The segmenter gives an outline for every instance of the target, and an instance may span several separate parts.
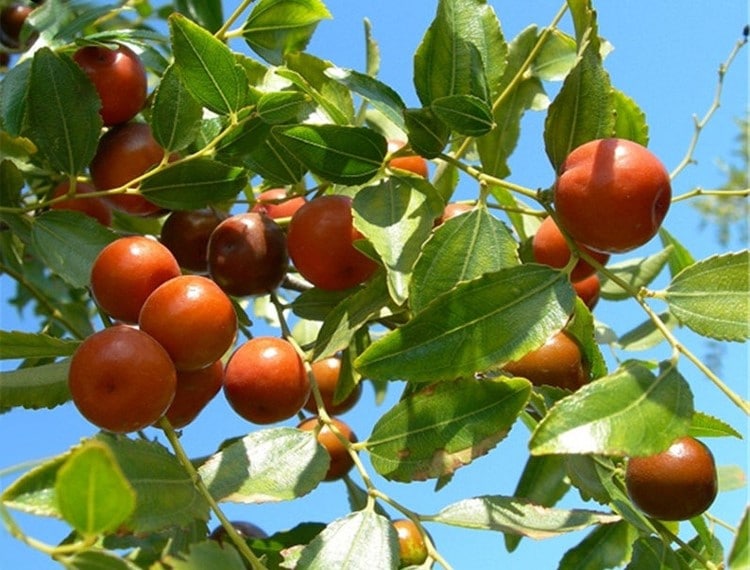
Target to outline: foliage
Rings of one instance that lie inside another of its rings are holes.
[[[357,246],[380,264],[378,273],[364,284],[342,292],[321,291],[292,273],[275,293],[236,306],[244,335],[253,335],[253,321],[271,321],[309,362],[343,353],[348,376],[341,400],[361,382],[403,392],[396,406],[383,411],[367,437],[348,446],[363,486],[346,478],[352,513],[324,524],[304,524],[265,539],[238,537],[222,513],[222,503],[290,501],[314,491],[326,474],[328,458],[311,433],[288,427],[258,427],[243,435],[217,433],[216,450],[208,457],[191,459],[167,421],[147,435],[98,434],[21,475],[2,491],[0,509],[7,528],[18,535],[10,510],[65,520],[72,532],[62,545],[40,547],[66,567],[169,568],[397,568],[398,546],[389,511],[414,519],[427,539],[428,566],[450,567],[424,526],[446,525],[503,532],[510,552],[522,537],[546,538],[590,527],[591,532],[561,559],[560,568],[650,568],[716,567],[725,558],[734,569],[748,567],[746,516],[733,545],[722,545],[701,516],[691,521],[696,537],[685,543],[670,527],[639,514],[624,492],[622,463],[630,456],[656,453],[684,434],[735,438],[739,431],[701,411],[681,370],[690,362],[746,414],[750,407],[679,340],[686,331],[723,343],[748,340],[748,251],[735,251],[696,260],[664,227],[659,251],[598,267],[604,300],[632,304],[647,321],[610,343],[626,354],[617,368],[608,371],[602,351],[602,325],[574,293],[568,272],[533,263],[526,248],[540,218],[551,211],[549,189],[534,190],[509,181],[509,161],[522,135],[521,120],[530,110],[547,113],[542,144],[554,170],[577,145],[596,138],[617,137],[648,143],[648,123],[637,103],[616,88],[604,65],[605,46],[591,1],[570,0],[547,28],[532,25],[507,40],[496,12],[483,0],[442,0],[414,55],[414,82],[420,107],[408,108],[399,94],[377,78],[378,49],[368,30],[368,69],[344,69],[305,51],[318,23],[332,16],[321,0],[257,0],[224,17],[218,0],[179,0],[157,9],[146,0],[102,7],[82,1],[47,0],[29,20],[39,37],[0,82],[0,270],[17,282],[16,307],[31,307],[39,317],[39,333],[0,330],[0,357],[21,363],[17,370],[0,373],[0,411],[50,408],[68,401],[67,362],[77,345],[103,323],[87,288],[93,258],[119,233],[158,234],[164,217],[139,218],[119,211],[109,229],[77,212],[49,211],[51,189],[64,179],[84,181],[102,129],[96,93],[70,57],[78,44],[124,42],[139,51],[155,88],[139,119],[149,123],[159,144],[178,156],[141,175],[136,192],[165,209],[248,211],[260,190],[281,185],[310,200],[329,193],[353,196],[353,222],[365,239]],[[488,453],[500,453],[504,437],[518,423],[529,428],[529,459],[514,496],[468,496],[433,513],[416,513],[375,484],[360,457],[369,456],[372,469],[386,480],[410,483],[431,478],[439,489]],[[576,393],[537,385],[502,373],[502,365],[518,359],[564,327],[580,342],[592,380]],[[726,237],[737,221],[724,211],[747,212],[747,178],[733,165],[723,196],[698,204]],[[469,212],[438,225],[436,220],[461,183],[475,188]],[[388,167],[391,157],[415,153],[433,160],[430,180]],[[210,512],[223,523],[236,550],[206,541]],[[633,357],[655,345],[667,345],[672,355],[659,363]],[[580,494],[580,507],[556,506],[573,487]],[[95,193],[94,198],[135,191],[120,187]],[[575,30],[569,34],[558,25],[568,12]],[[387,142],[397,137],[409,144],[392,152]],[[742,142],[746,167],[747,121]]]

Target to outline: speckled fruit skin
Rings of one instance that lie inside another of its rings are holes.
[[[73,402],[84,417],[99,428],[118,433],[126,433],[146,428],[160,419],[174,398],[176,387],[176,371],[169,356],[161,345],[145,332],[126,325],[116,325],[90,335],[78,348],[71,359],[68,382]]]
[[[339,480],[353,468],[354,461],[345,446],[334,432],[327,425],[323,425],[317,433],[317,440],[326,450],[330,457],[330,463],[329,468],[324,478],[325,481],[332,481]],[[357,438],[350,426],[341,420],[336,418],[331,418],[332,423],[347,440],[353,443],[357,442]],[[319,419],[315,416],[302,421],[298,426],[299,429],[306,431],[314,431],[319,423]]]
[[[151,335],[165,347],[178,370],[195,370],[206,367],[222,357],[234,343],[238,327],[234,305],[224,292],[209,278],[197,275],[181,275],[164,283],[152,292],[143,304],[138,321],[140,328]]]
[[[507,372],[527,379],[537,386],[548,385],[575,391],[588,381],[588,374],[582,360],[582,355],[579,345],[568,333],[562,331],[555,334],[541,347],[524,355],[521,359],[504,365],[503,369]]]
[[[309,379],[303,363],[293,346],[286,340],[274,337],[256,337],[247,341],[236,349],[230,358],[225,368],[223,391],[229,404],[244,419],[257,424],[269,424],[290,418],[300,410],[309,397],[310,389]]]
[[[597,251],[612,253],[627,252],[648,242],[658,231],[669,209],[671,198],[671,186],[669,174],[659,159],[649,150],[637,143],[625,139],[610,138],[591,141],[574,149],[562,164],[553,191],[553,203],[561,224],[575,241]]]
[[[718,492],[717,471],[712,453],[706,445],[693,437],[687,436],[677,439],[667,450],[651,456],[629,458],[627,463],[625,477],[626,489],[633,503],[648,516],[661,520],[674,521],[686,520],[704,513],[713,502]]]

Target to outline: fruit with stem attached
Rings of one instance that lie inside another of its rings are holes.
[[[428,556],[428,552],[424,537],[416,524],[410,519],[397,519],[391,523],[396,531],[399,545],[399,551],[400,567],[416,566],[424,563]]]
[[[64,210],[77,211],[87,215],[95,219],[101,224],[105,226],[110,226],[112,221],[112,213],[111,208],[108,203],[101,198],[97,197],[86,198],[85,195],[96,192],[96,188],[92,185],[84,182],[77,182],[75,186],[75,192],[73,196],[50,204],[50,209],[55,210]],[[66,180],[57,185],[52,191],[50,198],[58,198],[70,195],[70,181]]]
[[[360,399],[362,392],[362,384],[358,383],[347,396],[337,402],[335,400],[336,392],[341,373],[341,357],[331,356],[314,362],[311,366],[312,373],[322,398],[325,409],[330,415],[340,415],[352,409]],[[312,392],[304,408],[312,413],[318,413],[318,407]]]
[[[542,346],[526,354],[518,360],[505,364],[503,370],[513,375],[526,378],[536,386],[549,385],[574,391],[588,382],[588,373],[584,363],[581,350],[576,340],[568,333],[563,330],[551,336]]]
[[[536,262],[560,269],[565,267],[572,257],[572,253],[564,236],[553,218],[550,216],[545,218],[532,238],[532,248],[533,256]],[[594,273],[597,269],[580,257],[570,272],[570,279],[574,282],[588,277]],[[580,244],[575,244],[604,266],[608,262],[610,254],[594,251]]]
[[[340,479],[352,469],[354,461],[347,447],[340,438],[328,424],[322,424],[317,416],[305,419],[298,425],[298,429],[305,431],[317,431],[316,438],[330,456],[329,468],[324,478],[325,481],[332,481]],[[342,437],[352,443],[358,442],[356,436],[348,424],[336,418],[331,418],[330,422]]]
[[[210,208],[193,210],[177,210],[170,213],[165,219],[160,232],[160,241],[171,251],[178,263],[183,269],[197,273],[206,273],[208,269],[208,260],[207,255],[209,238],[214,229],[227,217],[226,213]]]
[[[252,207],[251,211],[265,214],[272,219],[289,218],[301,207],[307,202],[303,196],[290,196],[285,188],[273,188],[261,192],[257,197],[257,201]]]

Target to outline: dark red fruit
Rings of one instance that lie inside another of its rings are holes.
[[[223,380],[223,365],[222,361],[217,361],[204,368],[191,371],[177,371],[177,380],[175,397],[165,414],[173,428],[178,429],[190,424],[216,395],[220,391]]]
[[[571,283],[577,295],[591,311],[596,306],[600,298],[601,284],[599,276],[596,273],[584,279]]]
[[[87,198],[81,197],[91,193],[96,192],[96,188],[90,184],[83,182],[77,182],[76,184],[74,197],[50,204],[50,209],[57,210],[67,210],[78,211],[87,215],[95,219],[101,224],[105,226],[110,226],[112,221],[112,212],[109,204],[102,199],[97,197]],[[52,191],[51,198],[57,198],[69,195],[70,185],[70,181],[64,181],[56,186]]]
[[[541,347],[525,355],[520,359],[502,366],[504,370],[514,375],[526,378],[536,386],[546,385],[555,386],[573,391],[584,385],[588,380],[588,373],[584,365],[581,351],[577,341],[564,330],[555,334]]]
[[[7,6],[0,11],[0,42],[11,48],[18,49],[16,48],[27,47],[35,41],[36,34],[32,33],[23,46],[21,44],[21,34],[24,25],[33,8],[18,3],[14,3]]]
[[[317,434],[317,440],[325,449],[331,458],[329,468],[324,478],[325,481],[332,481],[340,479],[352,469],[354,462],[347,448],[336,433],[327,425],[322,425]],[[357,442],[356,435],[346,423],[336,418],[331,418],[331,422],[343,437],[351,443]],[[318,427],[320,422],[317,416],[304,420],[298,425],[299,429],[306,431],[315,431]]]
[[[207,254],[210,235],[220,222],[227,218],[226,214],[210,208],[187,211],[173,211],[166,218],[161,228],[160,240],[172,253],[181,267],[189,271],[197,273],[206,273],[208,269],[208,261]]]

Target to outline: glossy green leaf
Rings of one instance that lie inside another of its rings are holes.
[[[670,548],[666,542],[654,536],[647,536],[637,539],[633,544],[633,554],[631,560],[624,570],[689,570],[690,566]]]
[[[608,513],[588,510],[546,508],[515,497],[493,496],[483,496],[459,501],[444,508],[436,515],[428,520],[466,528],[499,531],[539,539],[548,538],[583,529],[595,525],[615,523],[619,520],[619,516]]]
[[[617,456],[630,455],[649,455],[663,450],[674,440],[687,433],[693,412],[693,397],[688,384],[676,369],[666,367],[655,376],[644,364],[637,362],[628,363],[611,374],[587,385],[558,402],[540,422],[531,437],[529,450],[536,455],[570,453],[591,453]],[[632,417],[637,417],[639,421],[633,422]]]
[[[32,244],[36,253],[52,271],[74,287],[85,287],[89,285],[91,265],[101,249],[116,238],[116,234],[98,223],[92,218],[77,212],[59,210],[47,212],[36,218],[32,227]]]
[[[663,294],[669,305],[670,312],[682,323],[700,335],[720,340],[737,341],[744,341],[750,338],[750,322],[747,317],[750,312],[750,270],[748,266],[748,249],[740,252],[714,256],[700,261],[686,268],[674,277]]]
[[[415,266],[410,292],[410,306],[414,312],[419,312],[438,296],[452,289],[461,282],[469,281],[487,273],[518,265],[517,243],[506,225],[492,215],[487,208],[479,207],[471,211],[448,220],[436,228],[430,240],[426,242]]]
[[[60,514],[71,527],[84,536],[93,536],[115,530],[129,518],[135,509],[136,501],[135,492],[128,482],[109,448],[104,443],[94,440],[88,440],[75,449],[58,471],[55,486],[55,493]]]
[[[32,409],[53,408],[70,400],[70,390],[68,390],[68,361],[51,364],[45,364],[31,368],[21,368],[0,373],[0,413],[6,412],[12,408],[27,408]]]
[[[420,251],[421,245],[431,233],[434,220],[443,209],[443,203],[432,186],[422,178],[391,176],[374,185],[363,188],[354,197],[352,206],[355,227],[367,238],[374,248],[386,268],[388,289],[393,299],[399,306],[406,301],[411,280],[411,273]]]
[[[329,464],[329,457],[312,433],[285,427],[256,431],[229,445],[213,456],[200,467],[199,472],[215,500],[245,503],[256,503],[289,500],[302,496],[310,492],[323,480]]]
[[[624,334],[617,339],[617,344],[621,349],[629,351],[640,351],[647,350],[656,346],[664,341],[664,334],[651,319],[647,319],[642,323]],[[658,315],[662,323],[670,330],[674,329],[677,324],[677,319],[667,312]]]
[[[661,227],[658,234],[664,248],[670,248],[670,256],[668,262],[670,274],[673,277],[681,271],[692,264],[696,261],[688,249],[663,227]]]
[[[219,114],[226,114],[237,111],[245,104],[248,94],[247,77],[229,47],[215,37],[211,33],[180,14],[174,13],[169,18],[170,31],[174,53],[174,62],[183,84],[197,101],[209,109]]]
[[[577,299],[573,316],[569,323],[566,325],[565,330],[575,338],[579,345],[584,362],[587,364],[589,373],[592,379],[596,379],[607,374],[608,371],[606,362],[597,342],[596,333],[597,323],[592,313],[581,299]]]
[[[395,569],[399,567],[398,544],[396,533],[388,519],[372,511],[366,510],[353,513],[332,522],[314,539],[303,549],[296,567],[308,570],[330,570],[334,568],[347,568],[347,570]]]
[[[614,136],[623,139],[631,140],[644,146],[648,146],[649,136],[648,125],[646,119],[645,114],[634,100],[621,91],[613,88],[612,95],[612,100],[615,112]]]
[[[387,151],[386,141],[381,135],[367,128],[332,125],[299,125],[291,127],[274,127],[272,131],[278,138],[282,145],[313,173],[332,182],[347,185],[356,185],[366,182],[375,176],[381,167]]]
[[[637,290],[642,287],[646,287],[659,275],[670,259],[672,247],[668,246],[666,248],[647,257],[639,258],[631,258],[621,262],[606,265],[607,272],[611,272],[620,280],[626,283],[633,289]],[[608,277],[605,272],[601,279],[601,288],[600,292],[601,298],[611,300],[622,300],[631,298],[631,293],[623,289],[613,280]]]
[[[175,5],[180,12],[211,32],[214,33],[221,27],[224,22],[222,4],[221,0],[176,0]]]
[[[379,111],[395,125],[403,130],[404,126],[403,113],[406,107],[400,95],[389,86],[373,77],[353,70],[331,66],[325,70],[326,75],[363,97],[371,106]]]
[[[735,539],[728,557],[728,562],[730,570],[747,570],[750,566],[750,507],[746,507],[737,531]]]
[[[603,67],[596,43],[587,43],[581,54],[578,62],[566,78],[558,94],[550,105],[545,123],[544,136],[545,149],[551,164],[556,171],[571,151],[582,144],[591,140],[610,136],[614,133],[615,117],[609,76]]]
[[[591,455],[565,455],[565,462],[568,476],[573,486],[584,501],[594,500],[600,504],[607,504],[610,500],[610,494],[601,479],[602,475],[601,470],[597,469],[597,465],[602,462],[606,464],[610,469],[615,469],[612,460],[604,457]],[[605,476],[610,477],[609,472]]]
[[[101,104],[95,88],[82,70],[70,58],[54,53],[48,48],[41,48],[34,55],[30,73],[26,106],[26,117],[28,130],[25,134],[31,139],[52,169],[70,175],[77,175],[89,164],[96,151],[102,124],[98,111]]]
[[[303,113],[310,106],[310,99],[308,95],[295,91],[281,91],[277,92],[271,92],[263,94],[258,101],[256,109],[258,114],[263,121],[269,124],[279,124],[295,120],[302,117]]]
[[[450,95],[435,99],[431,104],[431,108],[437,117],[445,123],[449,128],[457,133],[468,136],[480,136],[489,132],[494,126],[491,108],[483,99],[470,95]]]
[[[544,507],[552,507],[563,497],[570,487],[570,483],[566,479],[565,456],[547,455],[549,456],[529,456],[517,484],[513,497],[521,498]],[[522,539],[522,535],[514,534],[506,534],[504,538],[506,549],[510,552],[514,551]]]
[[[531,68],[531,73],[543,81],[562,81],[575,65],[577,61],[577,45],[574,38],[559,29],[551,29],[546,40],[534,59]]]
[[[694,437],[698,438],[709,437],[734,437],[742,439],[742,435],[730,425],[720,419],[702,412],[694,412],[691,422],[689,433]]]
[[[483,379],[468,378],[439,383],[404,398],[377,421],[367,442],[373,468],[386,478],[404,482],[442,477],[484,455],[505,437],[529,399],[531,385],[525,379]]]
[[[273,65],[281,65],[287,52],[304,51],[319,22],[332,17],[321,0],[261,0],[254,7],[243,27],[243,37],[251,49]]]
[[[0,359],[48,358],[70,356],[80,343],[77,341],[59,338],[45,333],[30,333],[19,331],[4,331],[0,332]]]
[[[410,143],[413,149],[419,154],[429,159],[438,157],[448,143],[450,135],[450,131],[444,123],[437,118],[432,110],[428,108],[408,109],[404,112],[404,121]]]
[[[196,570],[213,568],[224,570],[244,570],[246,567],[241,556],[236,548],[224,547],[217,541],[211,540],[191,544],[188,553],[181,553],[170,556],[166,561],[170,570]]]
[[[234,198],[247,183],[247,176],[244,169],[227,165],[208,158],[199,158],[186,162],[181,162],[160,170],[142,182],[140,191],[153,203],[166,208],[187,210],[201,208]]]
[[[197,102],[183,84],[174,66],[170,66],[164,73],[154,93],[150,126],[155,140],[165,149],[169,151],[176,151],[184,149],[194,141],[198,133],[203,110],[201,104]]]
[[[417,382],[430,382],[466,376],[514,359],[542,343],[554,332],[563,327],[573,309],[575,296],[569,283],[561,273],[540,265],[523,265],[500,270],[458,285],[452,290],[438,297],[404,326],[391,332],[371,345],[356,361],[357,368],[365,376],[380,380],[401,379]]]
[[[558,566],[559,570],[600,570],[604,568],[614,568],[619,567],[631,558],[632,544],[637,535],[635,529],[630,525],[622,521],[611,524],[598,526],[591,532],[577,545],[567,551],[562,557]]]

